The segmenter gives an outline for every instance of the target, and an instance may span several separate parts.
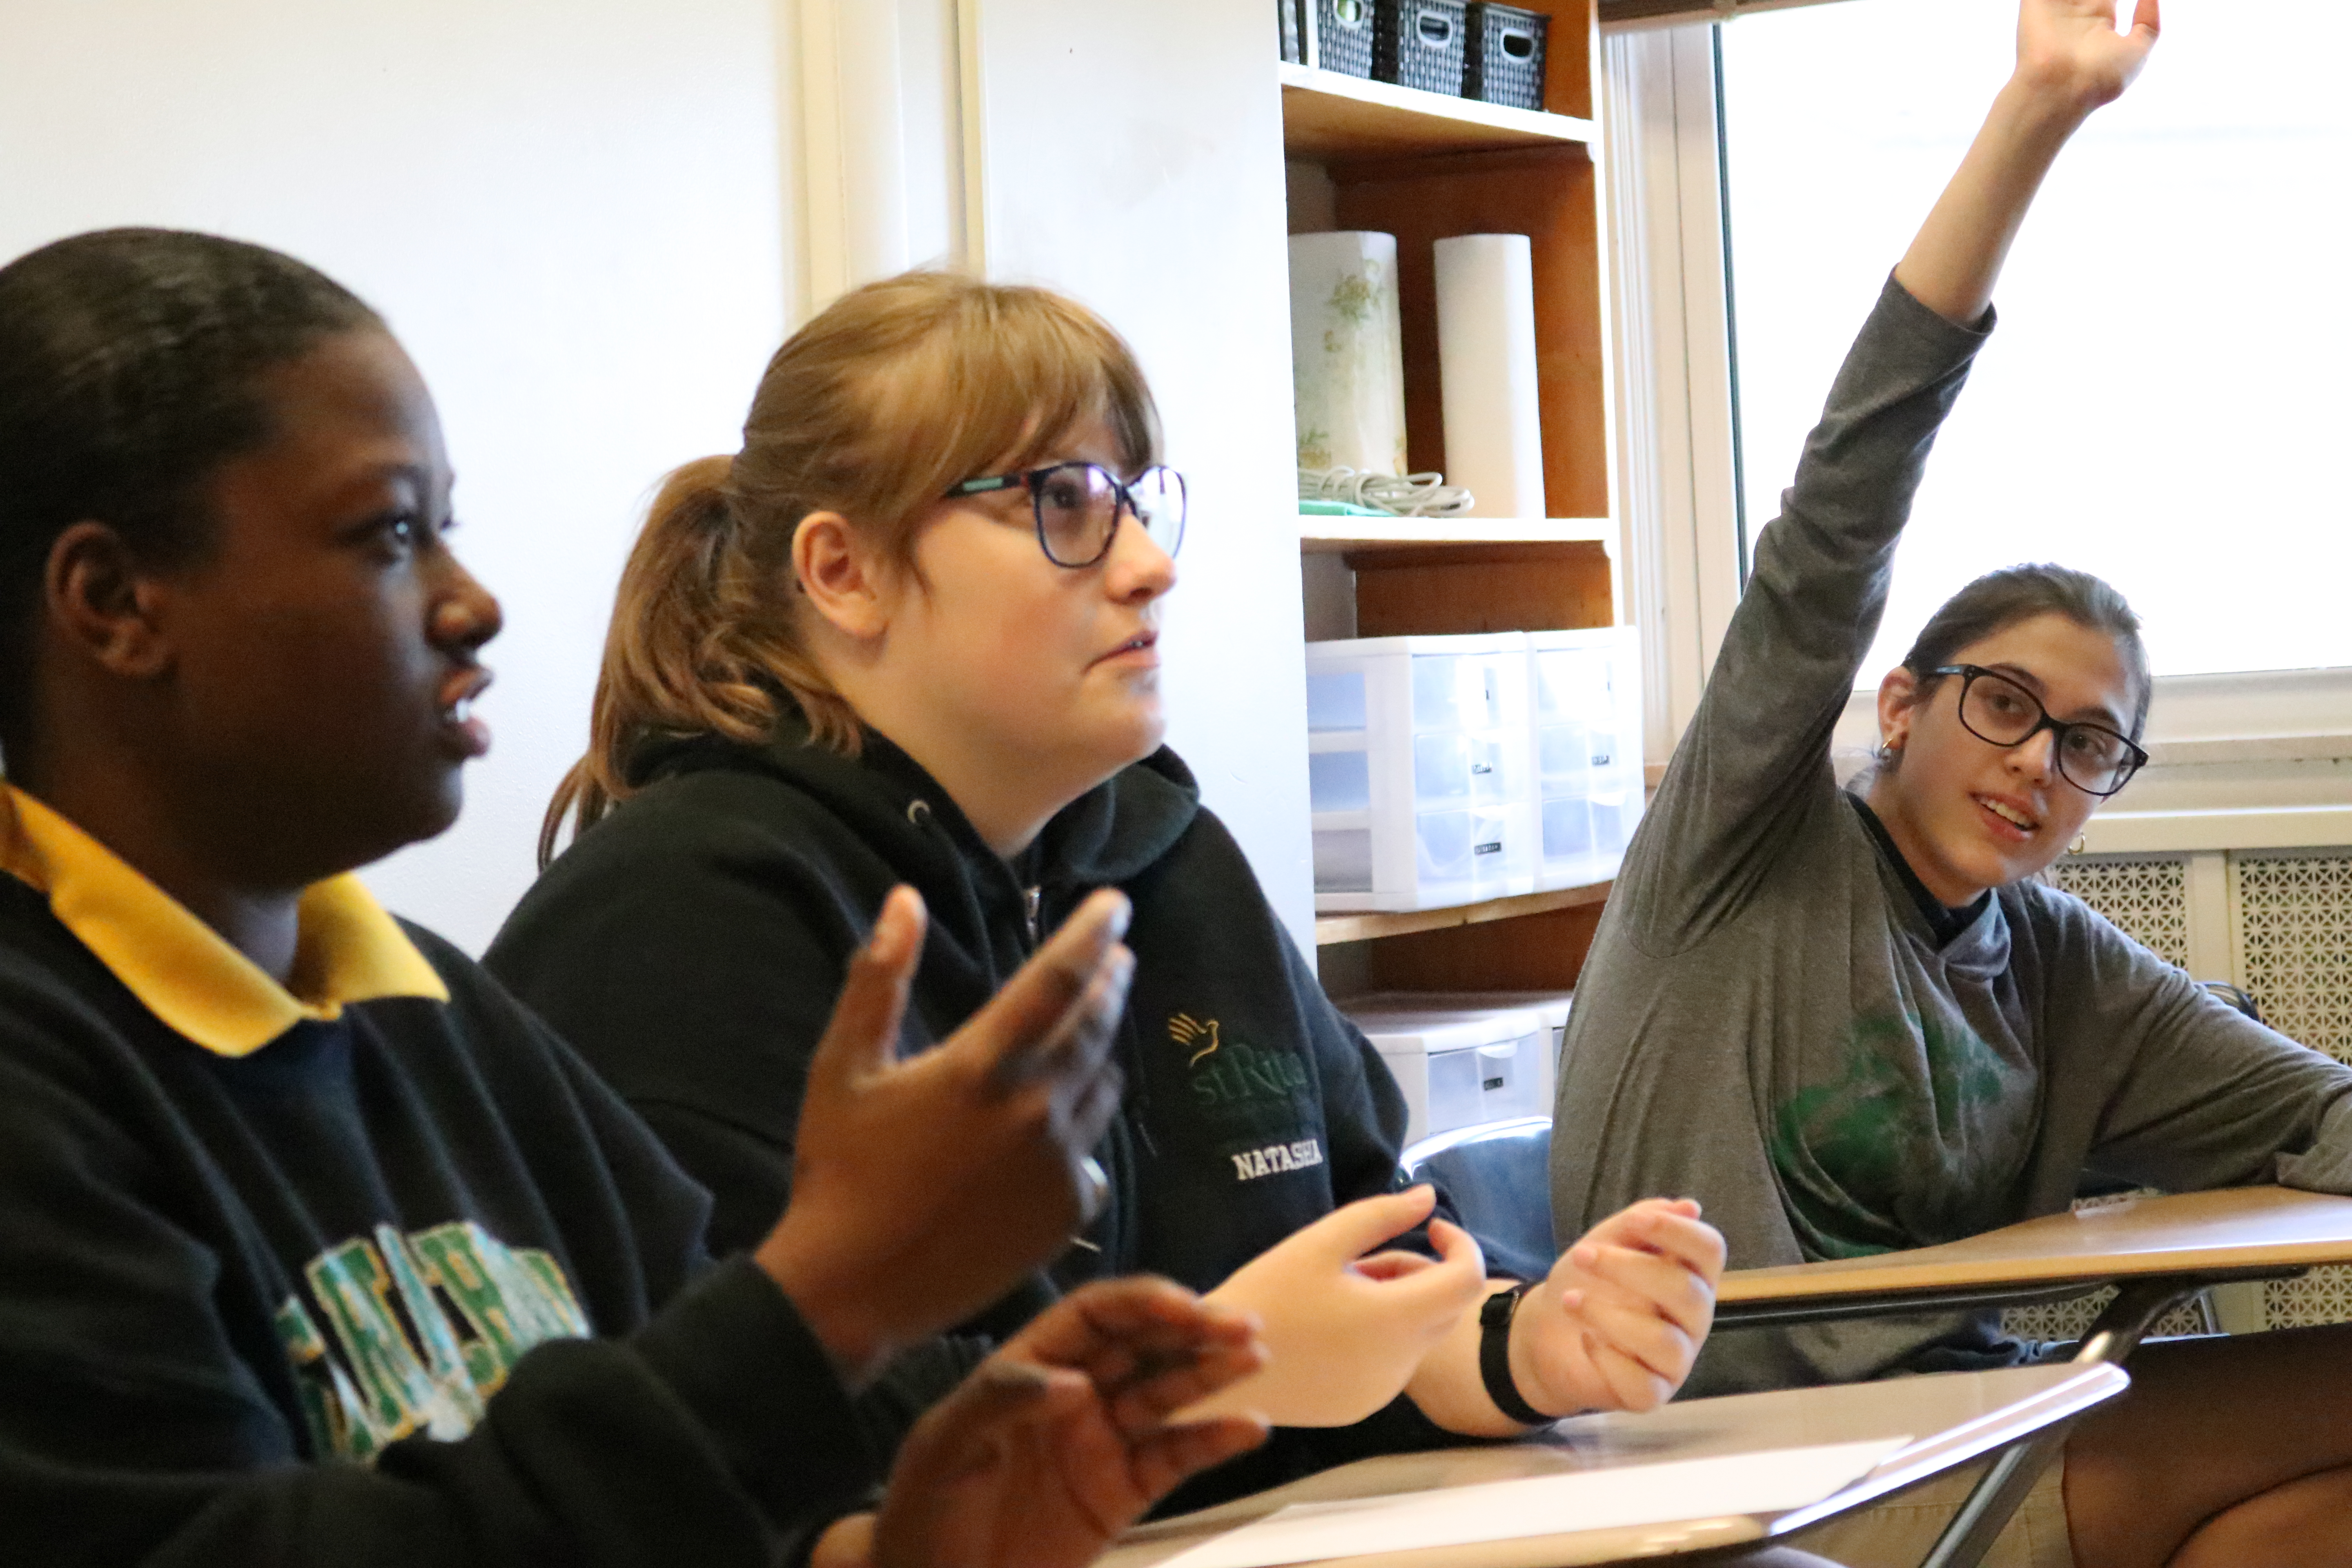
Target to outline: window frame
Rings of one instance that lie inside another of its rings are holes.
[[[1647,758],[1654,778],[1690,719],[1743,584],[1733,365],[1716,28],[1729,23],[1603,29],[1603,117],[1615,340],[1618,479],[1627,603],[1643,633]],[[2145,742],[2154,759],[2133,784],[2091,818],[2084,848],[2107,853],[2324,847],[2352,843],[2352,666],[2326,668],[2168,677],[2158,679]],[[1874,737],[1874,693],[1864,689],[1849,700],[1832,746],[1841,777],[1864,763]]]

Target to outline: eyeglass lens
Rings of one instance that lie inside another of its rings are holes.
[[[1085,566],[1101,558],[1110,547],[1119,517],[1121,487],[1108,471],[1094,464],[1067,464],[1053,468],[1035,479],[1032,486],[1038,528],[1047,553],[1059,565]],[[1182,479],[1169,468],[1154,466],[1123,489],[1137,521],[1162,550],[1172,555],[1181,543],[1185,518],[1185,495]]]
[[[2029,737],[2047,715],[2041,702],[2023,688],[1998,675],[1984,672],[1970,678],[1963,693],[1961,718],[1969,731],[1996,745],[2016,745]],[[2122,736],[2101,726],[2073,722],[2063,726],[2054,752],[2059,771],[2071,782],[2089,793],[2105,795],[2119,787],[2135,767],[2129,744]]]

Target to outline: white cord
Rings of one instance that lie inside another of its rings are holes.
[[[1434,471],[1399,476],[1339,467],[1328,469],[1298,469],[1299,496],[1303,500],[1334,500],[1366,507],[1401,516],[1446,517],[1465,514],[1475,502],[1469,489],[1443,483],[1443,475]]]

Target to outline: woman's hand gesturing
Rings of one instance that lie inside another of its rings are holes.
[[[1522,1298],[1511,1324],[1510,1354],[1513,1380],[1525,1398],[1538,1410],[1562,1415],[1588,1409],[1647,1410],[1667,1402],[1687,1376],[1712,1322],[1716,1289],[1726,1263],[1726,1246],[1719,1233],[1698,1219],[1699,1205],[1687,1200],[1651,1199],[1632,1205],[1594,1226],[1559,1258],[1547,1278]]]
[[[868,944],[855,958],[828,1030],[812,1063],[795,1149],[792,1194],[785,1215],[754,1255],[854,1382],[888,1351],[948,1327],[996,1300],[1031,1268],[1058,1252],[1100,1197],[1100,1177],[1087,1155],[1117,1110],[1122,1080],[1111,1053],[1134,964],[1121,942],[1129,910],[1125,897],[1107,889],[1089,898],[987,1005],[940,1046],[903,1063],[894,1054],[925,927],[920,898],[902,886],[887,900]]]
[[[1255,1411],[1285,1426],[1329,1426],[1353,1424],[1381,1409],[1402,1392],[1423,1358],[1475,1302],[1485,1280],[1482,1251],[1470,1235],[1441,1220],[1429,1226],[1440,1260],[1404,1251],[1366,1253],[1428,1218],[1436,1201],[1433,1189],[1423,1186],[1347,1205],[1288,1237],[1236,1270],[1208,1299],[1245,1310],[1261,1321],[1270,1361],[1265,1369],[1186,1412],[1191,1416],[1223,1411]]]
[[[1255,1369],[1265,1358],[1252,1320],[1160,1279],[1133,1278],[1086,1286],[1039,1316],[921,1419],[900,1451],[878,1518],[847,1520],[830,1531],[813,1560],[821,1568],[928,1568],[950,1562],[964,1568],[1077,1568],[1091,1562],[1147,1509],[1187,1477],[1256,1445],[1266,1434],[1263,1421],[1237,1415],[1181,1421],[1171,1414]]]

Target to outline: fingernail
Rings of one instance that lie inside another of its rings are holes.
[[[866,950],[871,958],[886,963],[895,960],[903,945],[907,923],[904,901],[894,893],[884,904],[867,940]]]
[[[1110,938],[1115,941],[1123,938],[1130,924],[1132,914],[1132,905],[1124,894],[1112,890],[1112,907],[1106,911],[1105,925]]]

